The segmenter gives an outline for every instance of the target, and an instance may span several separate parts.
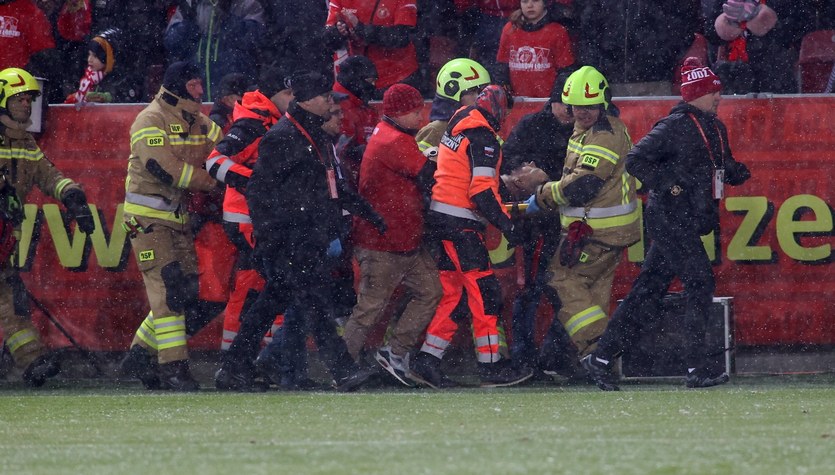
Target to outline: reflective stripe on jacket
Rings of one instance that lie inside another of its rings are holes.
[[[636,194],[636,180],[625,171],[625,158],[632,145],[626,126],[616,117],[606,116],[608,127],[593,126],[589,129],[576,129],[569,140],[564,172],[561,180],[545,184],[545,205],[556,205],[559,209],[563,230],[574,221],[585,219],[594,230],[593,239],[614,246],[625,246],[633,244],[640,239],[640,211]],[[596,195],[581,206],[571,206],[564,193],[565,189],[589,174],[603,180],[603,185]]]
[[[258,146],[265,132],[278,121],[281,115],[278,109],[272,101],[259,91],[246,92],[240,102],[235,104],[233,115],[234,122],[231,127],[228,134],[211,153],[206,164],[206,169],[211,169],[217,163],[218,168],[214,175],[217,180],[225,183],[227,173],[231,172],[248,177],[252,175],[252,169],[258,157]],[[244,194],[236,188],[227,185],[224,197],[223,206],[223,221],[235,223],[251,223],[248,206]],[[245,137],[237,129],[243,120],[254,120],[260,122],[264,128],[262,134],[255,136],[249,135]]]
[[[162,87],[154,100],[138,115],[131,127],[131,150],[126,181],[125,213],[181,223],[186,222],[187,218],[183,196],[185,190],[198,191],[211,191],[216,185],[216,181],[210,177],[204,168],[205,159],[222,136],[220,128],[205,115],[200,112],[200,105],[194,101],[179,99]]]
[[[443,214],[479,221],[485,221],[477,212],[477,208],[471,197],[486,190],[491,190],[497,202],[503,203],[499,193],[499,171],[502,161],[500,142],[494,130],[480,110],[474,107],[460,109],[450,122],[447,131],[441,139],[437,163],[437,169],[434,176],[436,183],[433,188],[430,209]],[[487,143],[472,143],[467,133],[478,129],[488,130],[494,140]],[[473,159],[473,155],[479,155],[478,161]]]

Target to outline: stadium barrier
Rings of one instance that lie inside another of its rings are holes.
[[[760,98],[725,98],[718,113],[728,127],[734,157],[748,165],[754,177],[741,187],[730,187],[722,205],[720,233],[704,240],[715,265],[718,295],[734,297],[737,345],[835,345],[835,270],[832,247],[833,225],[832,201],[835,193],[835,96],[795,95]],[[97,230],[85,240],[69,229],[63,207],[35,192],[29,197],[18,263],[29,289],[85,348],[104,351],[124,351],[148,309],[141,279],[129,243],[120,225],[129,142],[129,127],[143,105],[93,105],[79,109],[61,105],[48,108],[44,132],[38,141],[46,156],[68,176],[82,183],[99,220]],[[633,99],[615,99],[634,141],[638,141],[676,102],[673,98]],[[489,240],[505,295],[505,319],[509,316],[513,296],[518,289],[514,257],[500,242],[501,237],[494,229]],[[636,275],[645,249],[642,241],[627,250],[627,258],[618,269],[612,302],[625,295]],[[194,349],[215,349],[219,347],[219,318],[189,342]],[[70,343],[35,309],[32,316],[49,346],[62,347]],[[502,130],[505,136],[521,115],[541,109],[542,101],[520,101]],[[549,310],[543,306],[539,334],[543,333]],[[229,262],[213,262],[210,267],[228,268]],[[211,272],[204,261],[200,272]]]

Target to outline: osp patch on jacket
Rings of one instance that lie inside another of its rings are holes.
[[[457,151],[461,144],[464,138],[464,134],[459,134],[451,137],[448,133],[444,133],[441,139],[441,144],[449,148],[454,151]]]

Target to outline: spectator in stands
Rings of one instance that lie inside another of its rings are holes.
[[[326,19],[328,14],[327,2],[304,0],[260,0],[264,9],[267,32],[261,40],[262,64],[279,64],[289,72],[304,69],[325,72],[332,71],[332,51],[323,46]]]
[[[713,0],[712,8],[706,19],[705,31],[707,39],[715,46],[720,46],[715,71],[722,81],[725,94],[738,94],[767,92],[781,94],[798,92],[798,86],[794,70],[799,54],[799,46],[803,36],[813,28],[811,20],[813,16],[808,0],[769,0],[767,4],[754,0]]]
[[[102,31],[112,28],[118,28],[122,33],[122,41],[125,46],[124,56],[119,68],[128,70],[139,79],[140,93],[140,101],[147,102],[153,99],[153,95],[158,91],[166,59],[163,37],[167,22],[166,8],[173,0],[95,0],[93,15],[93,31]]]
[[[372,2],[365,0],[330,0],[326,24],[328,31],[328,46],[337,51],[337,69],[346,56],[365,55],[374,63],[379,75],[376,85],[378,97],[392,84],[400,82],[419,87],[420,78],[415,48],[410,37],[417,25],[417,8],[414,0],[384,0]]]
[[[222,128],[221,129],[225,135],[231,126],[233,121],[233,112],[235,104],[242,99],[242,97],[252,83],[244,74],[238,73],[230,73],[223,77],[220,83],[218,96],[213,105],[209,115],[210,119]]]
[[[50,60],[48,71],[44,77],[49,80],[45,93],[50,103],[61,102],[78,84],[78,78],[82,76],[87,63],[82,60],[86,57],[87,41],[90,37],[92,20],[90,0],[40,0],[35,3],[46,13],[47,17],[52,25],[53,35],[56,45],[56,56]]]
[[[53,29],[45,13],[30,0],[0,0],[0,48],[0,68],[14,67],[24,68],[34,76],[50,78],[60,75],[60,70],[53,74],[52,65],[59,61],[60,57],[55,49],[56,45],[53,35]]]
[[[176,12],[171,19],[165,33],[164,42],[171,60],[190,60],[196,62],[205,72],[206,95],[209,100],[215,100],[219,91],[219,84],[222,77],[231,72],[244,73],[253,84],[258,74],[257,68],[258,48],[265,30],[263,8],[257,0],[200,0],[196,2],[189,0],[179,0]]]
[[[341,65],[334,88],[334,92],[348,96],[342,104],[342,110],[343,114],[341,136],[337,146],[337,155],[349,172],[348,180],[353,189],[357,188],[361,160],[367,143],[379,120],[379,116],[376,109],[368,104],[375,96],[378,74],[376,68],[371,60],[363,56],[352,56],[345,60]]]
[[[510,85],[514,95],[540,98],[549,96],[559,70],[563,69],[573,64],[574,60],[571,42],[565,27],[552,21],[547,7],[551,0],[520,0],[521,7],[512,14],[502,33],[496,60],[498,64],[496,68],[497,76],[493,79],[499,84]]]
[[[675,66],[693,41],[695,32],[700,28],[699,1],[661,0],[653,2],[630,0],[616,2],[604,0],[575,0],[578,39],[576,44],[575,53],[578,64],[592,65],[605,75],[610,82],[613,96],[671,95]]]
[[[122,32],[118,29],[109,29],[93,37],[88,46],[87,67],[78,85],[78,89],[67,97],[64,103],[73,104],[82,104],[86,102],[114,103],[131,103],[140,102],[142,98],[141,85],[142,77],[124,63],[126,45],[122,42]]]
[[[464,29],[471,29],[473,34],[473,40],[469,57],[473,58],[492,72],[495,65],[502,30],[513,11],[519,8],[519,0],[455,0],[456,9],[463,14],[465,22],[471,23],[471,25],[464,25]]]

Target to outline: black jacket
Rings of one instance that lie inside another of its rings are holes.
[[[258,147],[259,158],[254,167],[245,194],[254,228],[256,251],[261,254],[278,252],[293,253],[299,245],[323,254],[330,241],[339,237],[343,208],[379,227],[383,224],[382,218],[358,195],[337,182],[339,199],[332,199],[329,193],[327,169],[334,164],[331,138],[322,130],[323,119],[304,110],[292,101],[287,112],[308,134],[313,143],[285,116],[265,134]]]
[[[702,235],[709,233],[719,224],[718,201],[713,198],[713,181],[714,164],[711,160],[711,153],[717,167],[725,168],[724,182],[731,185],[740,185],[750,177],[750,172],[745,165],[734,160],[729,144],[726,128],[716,115],[704,112],[682,101],[672,109],[670,115],[660,120],[654,127],[628,154],[626,160],[626,170],[641,182],[649,192],[647,219],[664,219],[668,225],[692,229]],[[698,121],[704,136],[695,123],[694,118]],[[711,148],[708,153],[705,137]]]
[[[259,159],[255,165],[246,190],[246,197],[254,227],[256,241],[261,244],[284,246],[295,245],[302,242],[311,247],[325,249],[330,241],[336,237],[341,210],[336,201],[330,198],[328,190],[327,170],[329,139],[322,129],[323,119],[304,110],[293,101],[287,111],[306,131],[313,143],[286,117],[282,117],[277,124],[265,134],[258,147]]]
[[[573,123],[565,125],[560,123],[550,110],[550,105],[546,104],[542,110],[522,117],[513,129],[502,147],[503,155],[502,174],[508,174],[526,162],[535,162],[537,166],[545,171],[551,180],[557,180],[562,176],[568,141],[573,132]]]

